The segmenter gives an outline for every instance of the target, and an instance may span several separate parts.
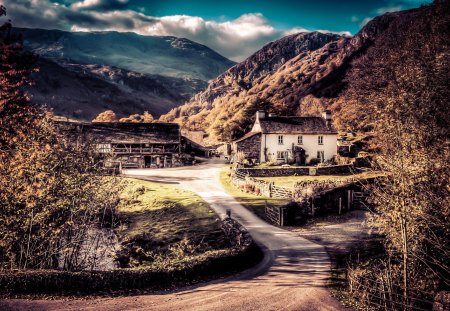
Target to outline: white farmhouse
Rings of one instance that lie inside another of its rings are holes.
[[[322,113],[322,117],[316,117],[276,116],[272,114],[267,115],[263,110],[256,113],[256,119],[251,131],[241,138],[233,142],[233,147],[235,154],[242,151],[247,159],[254,162],[260,162],[275,161],[279,163],[294,163],[298,165],[302,165],[332,160],[337,153],[337,131],[333,126],[331,120],[331,111],[328,110]]]

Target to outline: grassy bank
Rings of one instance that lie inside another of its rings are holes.
[[[220,227],[220,222],[217,216],[210,208],[208,204],[195,194],[166,184],[132,179],[125,179],[126,186],[120,196],[120,203],[118,209],[118,215],[125,224],[118,233],[124,246],[119,259],[122,267],[133,267],[152,266],[163,267],[191,260],[197,260],[212,255],[225,254],[229,251],[230,245]]]
[[[227,166],[221,170],[220,175],[220,180],[223,186],[227,192],[231,195],[241,204],[246,208],[251,211],[259,217],[265,220],[265,209],[266,203],[273,205],[284,205],[290,202],[290,200],[274,198],[266,198],[268,197],[254,195],[243,191],[232,184],[230,179],[231,167]]]

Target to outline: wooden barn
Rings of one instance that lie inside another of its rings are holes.
[[[83,142],[87,142],[93,145],[96,152],[104,158],[104,163],[105,167],[133,168],[158,168],[178,166],[183,165],[180,129],[179,125],[175,123],[130,123],[108,122],[62,122],[58,121],[57,123],[77,137],[77,142],[81,138]]]

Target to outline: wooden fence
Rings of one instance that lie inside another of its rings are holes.
[[[238,171],[233,171],[231,177],[232,182],[237,186],[245,191],[251,192],[258,195],[262,195],[271,198],[281,198],[292,199],[293,195],[291,190],[288,188],[277,186],[275,186],[273,182],[268,182],[261,180],[256,179],[247,175],[242,174]]]
[[[299,182],[294,185],[292,189],[276,186],[271,182],[256,179],[245,174],[238,170],[233,170],[231,176],[231,180],[234,185],[247,192],[272,198],[277,198],[290,199],[292,203],[284,206],[271,206],[266,203],[265,213],[267,220],[274,224],[282,226],[294,224],[297,219],[300,219],[306,215],[314,216],[319,213],[324,214],[331,212],[340,214],[345,211],[355,208],[367,208],[367,194],[362,191],[361,183],[357,179],[351,178],[344,180],[331,180]]]
[[[266,217],[269,222],[277,225],[282,226],[288,225],[288,220],[289,214],[288,216],[289,211],[287,206],[273,206],[269,204],[266,201],[265,212]]]

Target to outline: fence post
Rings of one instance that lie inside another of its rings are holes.
[[[342,203],[342,197],[339,197],[339,215],[341,215]]]
[[[347,210],[350,210],[351,206],[351,194],[352,190],[347,190]]]

